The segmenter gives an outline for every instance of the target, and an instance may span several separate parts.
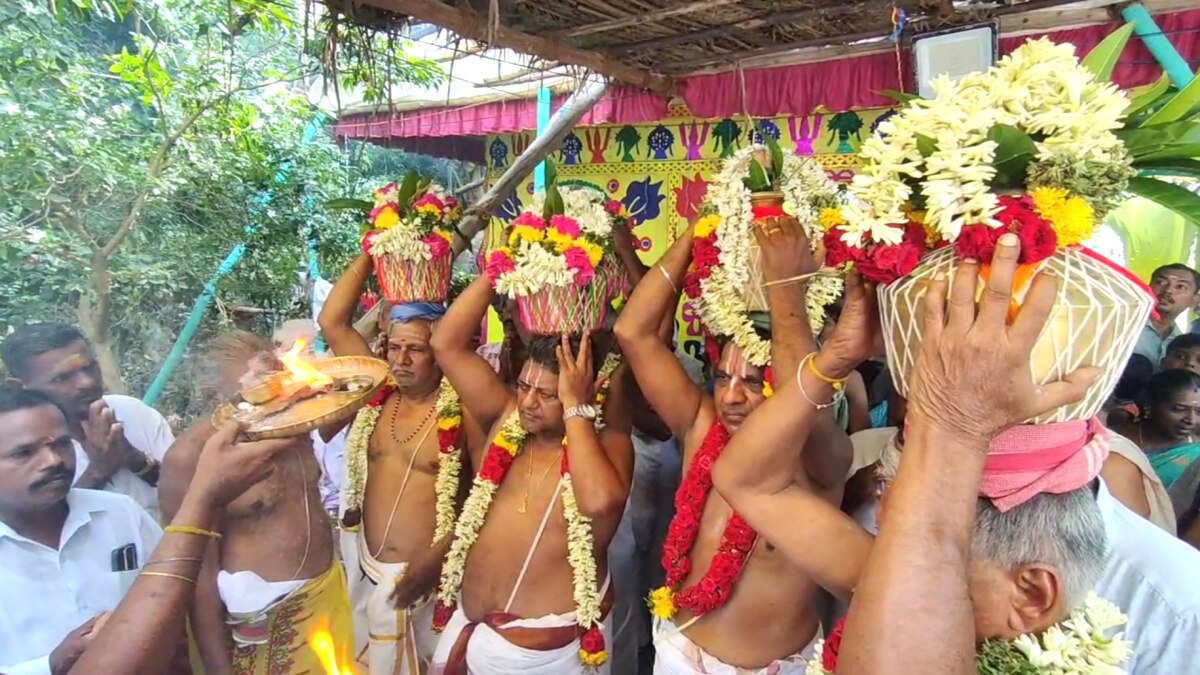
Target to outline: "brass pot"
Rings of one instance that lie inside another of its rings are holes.
[[[1091,386],[1082,400],[1027,421],[1033,423],[1050,423],[1086,419],[1096,415],[1115,387],[1154,304],[1153,298],[1142,288],[1119,272],[1076,249],[1060,249],[1039,264],[1041,270],[1055,273],[1060,281],[1056,302],[1032,352],[1029,366],[1035,382],[1044,384],[1060,380],[1068,373],[1085,366],[1098,366],[1103,373]],[[924,321],[923,303],[927,284],[940,272],[950,280],[957,271],[958,261],[951,246],[929,253],[909,275],[879,289],[881,324],[889,366],[898,394],[906,396],[923,335]],[[1028,280],[1023,287],[1014,289],[1014,298],[1020,303],[1028,289]]]

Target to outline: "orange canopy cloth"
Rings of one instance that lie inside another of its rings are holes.
[[[979,490],[980,496],[989,499],[1000,512],[1006,512],[1039,494],[1062,494],[1085,486],[1098,476],[1109,451],[1108,432],[1097,418],[1060,423],[1019,425],[1003,432],[991,442]]]

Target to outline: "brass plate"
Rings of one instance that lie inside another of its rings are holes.
[[[355,392],[331,391],[298,401],[277,412],[268,414],[252,422],[243,434],[249,441],[300,436],[326,425],[347,420],[376,395],[387,381],[389,370],[387,362],[374,358],[357,356],[315,359],[309,363],[334,379],[362,379],[366,387]],[[212,423],[218,427],[239,414],[237,406],[243,400],[240,395],[233,399],[220,403],[212,415]]]

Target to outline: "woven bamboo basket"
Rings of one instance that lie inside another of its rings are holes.
[[[402,304],[420,302],[444,302],[449,294],[451,278],[452,256],[448,255],[437,256],[429,261],[415,262],[405,260],[392,253],[373,257],[376,276],[385,299],[392,304]]]
[[[547,287],[532,295],[516,298],[520,319],[523,325],[536,335],[580,334],[592,332],[604,325],[611,300],[628,285],[619,264],[606,257],[597,268],[592,280],[585,286]]]
[[[269,401],[253,411],[238,410],[238,404],[244,402],[242,395],[221,403],[212,414],[212,425],[219,427],[231,419],[242,418],[249,422],[242,435],[250,441],[301,436],[327,425],[348,420],[378,393],[387,381],[389,370],[387,362],[379,359],[359,356],[348,356],[314,360],[310,364],[334,379],[353,379],[362,383],[364,387],[356,391],[332,391],[295,402],[279,411],[271,411]],[[276,374],[283,382],[277,389],[283,397],[295,389],[297,385],[287,383],[287,373]],[[254,386],[262,387],[261,381]]]
[[[1029,366],[1035,382],[1043,384],[1059,380],[1067,374],[1083,366],[1098,366],[1103,372],[1082,400],[1027,421],[1031,423],[1053,423],[1090,418],[1098,413],[1116,385],[1154,303],[1153,298],[1142,288],[1116,270],[1076,249],[1060,249],[1040,264],[1042,271],[1054,272],[1060,280],[1057,301],[1036,343]],[[881,322],[889,366],[898,393],[906,397],[923,336],[924,320],[923,304],[926,285],[939,271],[951,279],[959,264],[951,247],[929,253],[911,274],[878,290]],[[1026,286],[1014,289],[1018,303],[1028,290]]]

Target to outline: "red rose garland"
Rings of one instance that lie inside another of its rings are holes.
[[[690,573],[692,564],[689,554],[697,538],[704,507],[712,488],[712,468],[731,436],[718,420],[713,423],[693,460],[675,498],[676,514],[672,520],[664,543],[662,561],[666,574],[665,585],[652,593],[651,602],[655,615],[661,618],[670,618],[677,608],[684,608],[699,616],[725,605],[753,547],[758,534],[735,512],[726,524],[718,549],[699,583],[674,593],[673,589],[679,588]]]

